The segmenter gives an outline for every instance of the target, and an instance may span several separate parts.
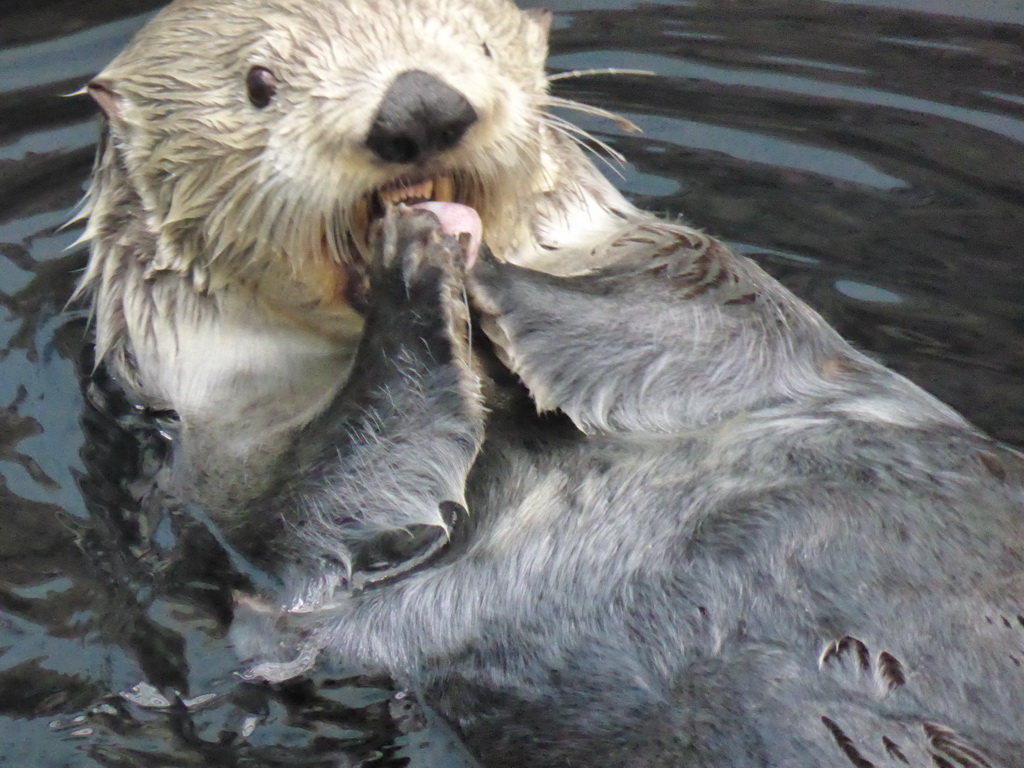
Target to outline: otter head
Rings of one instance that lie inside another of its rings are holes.
[[[129,205],[153,251],[136,253],[151,274],[167,272],[186,274],[204,291],[244,282],[293,306],[305,303],[347,311],[357,302],[363,284],[368,225],[390,203],[420,199],[452,200],[473,206],[482,218],[485,238],[499,252],[526,237],[529,216],[515,214],[544,182],[541,121],[548,88],[544,73],[550,13],[521,11],[509,0],[203,0],[177,0],[155,17],[88,88],[107,116],[109,131],[90,193],[88,236],[94,240],[93,270],[102,256],[104,237],[116,238]]]

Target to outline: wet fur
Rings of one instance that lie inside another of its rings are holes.
[[[449,244],[424,245],[423,220],[392,221],[388,249],[420,265],[378,280],[374,306],[344,402],[345,424],[319,422],[330,447],[281,515],[299,515],[293,557],[272,646],[243,609],[234,630],[238,646],[264,659],[250,674],[275,680],[302,672],[322,652],[357,668],[385,670],[426,697],[458,725],[487,765],[734,766],[903,765],[939,765],[952,754],[964,765],[1019,765],[1024,689],[1024,459],[975,431],[925,392],[850,348],[819,317],[748,261],[682,227],[635,221],[645,240],[627,237],[609,245],[608,266],[585,277],[560,278],[485,258],[465,278],[468,290],[505,357],[540,404],[569,418],[538,416],[511,396],[490,414],[480,411],[477,379],[460,361],[465,327],[449,311],[460,275]],[[454,500],[470,511],[445,559],[373,587],[346,590],[344,574],[325,585],[323,566],[366,542],[350,531],[364,520],[401,522],[409,507],[439,507]],[[383,436],[389,443],[388,463],[371,461]]]
[[[1024,458],[987,438],[918,387],[853,350],[816,314],[754,265],[704,233],[636,211],[618,196],[574,147],[535,124],[554,160],[522,159],[552,186],[529,186],[528,232],[499,237],[466,275],[462,248],[426,212],[393,212],[372,246],[375,272],[360,342],[310,333],[312,354],[338,382],[278,402],[287,413],[275,475],[248,506],[248,525],[282,580],[278,593],[240,598],[232,634],[254,677],[278,681],[305,672],[324,654],[351,668],[387,671],[451,719],[486,765],[617,766],[1022,765],[1024,693]],[[252,291],[204,326],[207,301],[226,308],[239,288],[161,263],[145,201],[116,186],[128,206],[94,210],[91,230],[98,243],[87,284],[96,293],[101,347],[144,396],[166,362],[144,336],[174,333],[201,350],[224,317],[246,318]],[[107,193],[103,173],[128,173],[133,137],[123,132],[100,169],[93,205]],[[480,341],[468,333],[464,294],[505,369],[480,365]],[[204,448],[214,460],[231,440],[251,441],[258,428],[238,423]],[[283,335],[281,371],[294,371],[289,325],[257,312],[256,319]],[[468,4],[504,19],[508,5]],[[204,450],[194,431],[185,431],[186,449]],[[253,410],[258,426],[282,417]],[[207,384],[203,393],[237,383],[229,378]],[[131,308],[149,303],[147,326]]]
[[[90,85],[108,118],[85,210],[92,255],[79,292],[93,300],[98,354],[137,401],[178,412],[182,422],[181,481],[231,525],[244,524],[236,512],[263,489],[296,430],[325,408],[345,380],[363,324],[355,284],[366,259],[349,237],[358,200],[397,176],[456,172],[465,176],[490,236],[505,258],[527,260],[540,251],[547,217],[580,208],[578,186],[612,190],[597,172],[574,178],[578,151],[544,123],[546,26],[503,0],[457,3],[420,0],[309,3],[304,0],[265,0],[256,14],[248,3],[180,0],[162,11]],[[395,75],[413,67],[457,83],[481,117],[462,143],[426,167],[397,170],[373,157],[363,142],[376,106]],[[256,65],[272,68],[282,81],[272,105],[259,111],[246,99],[245,72]]]

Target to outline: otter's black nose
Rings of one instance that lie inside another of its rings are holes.
[[[463,95],[433,75],[419,70],[409,70],[397,76],[383,98],[366,140],[366,145],[381,159],[394,163],[410,163],[419,161],[455,146],[478,117],[476,111]]]

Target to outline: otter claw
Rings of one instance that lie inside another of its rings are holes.
[[[399,562],[386,568],[353,574],[350,584],[351,591],[356,592],[387,582],[391,582],[430,565],[447,549],[451,539],[452,531],[469,513],[463,505],[450,501],[441,502],[440,509],[446,528],[437,527],[437,533],[420,552],[407,556]]]

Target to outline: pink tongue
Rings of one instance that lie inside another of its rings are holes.
[[[461,204],[449,202],[428,201],[415,204],[411,207],[430,211],[439,218],[444,235],[457,236],[464,233],[469,234],[469,244],[467,250],[466,269],[472,267],[476,260],[482,237],[482,224],[478,214],[473,208]]]

